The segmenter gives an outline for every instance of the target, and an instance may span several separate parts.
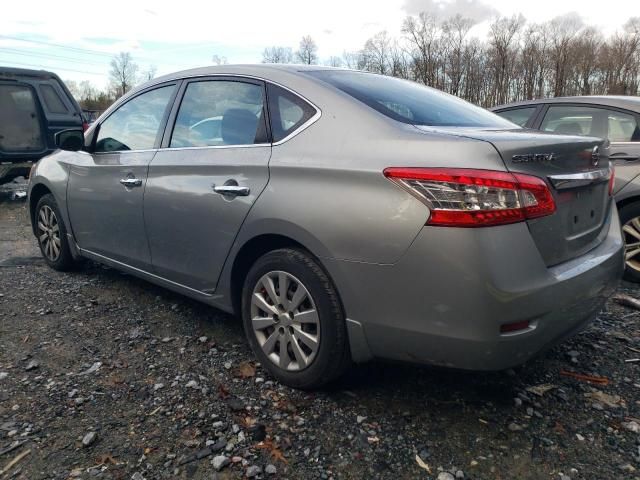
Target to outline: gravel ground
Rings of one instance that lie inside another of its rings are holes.
[[[142,479],[324,478],[453,479],[601,479],[640,478],[640,362],[628,361],[640,357],[640,312],[611,302],[587,331],[515,371],[478,374],[378,363],[357,367],[332,388],[312,393],[298,392],[275,383],[255,361],[245,342],[239,321],[231,316],[116,271],[91,264],[77,272],[64,274],[49,270],[41,260],[29,229],[25,201],[0,200],[0,479],[65,479],[69,478]],[[619,292],[640,297],[639,287],[624,283]],[[565,372],[591,376],[577,378]]]

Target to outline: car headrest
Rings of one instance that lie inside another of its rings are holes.
[[[570,122],[566,123],[560,124],[554,129],[554,133],[573,135],[583,135],[582,127],[576,122]]]
[[[235,108],[226,110],[221,121],[221,136],[224,143],[230,145],[242,145],[253,144],[255,140],[258,122],[257,116],[249,110]]]

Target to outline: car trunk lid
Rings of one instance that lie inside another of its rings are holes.
[[[527,221],[530,232],[547,266],[552,266],[582,255],[600,244],[605,235],[611,198],[608,191],[609,163],[602,146],[603,140],[597,138],[546,134],[525,129],[505,130],[474,128],[451,128],[417,127],[422,130],[437,131],[484,141],[491,143],[501,156],[508,171],[532,175],[545,179],[554,198],[557,209],[555,214]]]

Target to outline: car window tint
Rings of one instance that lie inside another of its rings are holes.
[[[146,92],[131,99],[121,106],[100,124],[94,152],[104,152],[134,150],[141,150],[154,148],[155,143],[161,123],[175,87],[172,85],[159,88]]]
[[[628,142],[632,141],[636,142],[640,142],[640,127],[637,122],[636,117],[630,114],[614,111],[610,111],[608,114],[608,134],[610,142]]]
[[[44,148],[44,139],[41,131],[40,114],[32,91],[29,87],[9,84],[1,84],[0,89],[0,151],[38,151]]]
[[[48,111],[52,113],[59,114],[68,113],[68,110],[64,104],[64,103],[58,94],[55,90],[52,85],[46,84],[41,84],[40,87],[40,91],[44,100],[45,105]]]
[[[271,121],[272,138],[274,142],[278,142],[292,133],[311,118],[316,112],[315,108],[298,96],[287,90],[269,83],[268,87],[269,109]]]
[[[404,123],[429,126],[468,126],[502,128],[514,128],[513,124],[493,113],[453,96],[415,82],[370,73],[334,70],[308,71],[309,75],[326,82],[388,117]]]
[[[187,87],[178,112],[170,143],[170,148],[233,145],[244,145],[258,143],[264,143],[266,139],[264,113],[263,86],[239,81],[213,80],[192,82]]]
[[[496,113],[503,118],[512,122],[522,127],[524,127],[527,123],[536,110],[536,106],[523,108],[513,109],[497,112]]]
[[[606,122],[607,110],[585,106],[559,105],[553,105],[549,107],[541,125],[540,130],[548,132],[571,135],[577,135],[594,136],[604,138],[606,137]]]

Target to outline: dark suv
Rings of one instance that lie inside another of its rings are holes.
[[[32,163],[55,150],[54,136],[56,132],[71,128],[86,127],[80,107],[65,85],[57,75],[48,71],[20,69],[0,66],[0,183],[10,180],[14,177],[27,174]]]

